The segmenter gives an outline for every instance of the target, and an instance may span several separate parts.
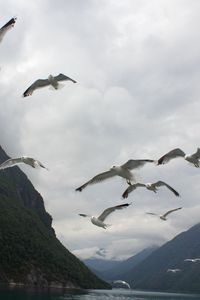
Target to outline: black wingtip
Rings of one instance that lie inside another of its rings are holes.
[[[82,191],[82,187],[78,187],[80,188],[76,188],[75,191],[77,191],[81,192]]]
[[[124,199],[128,198],[128,194],[127,189],[122,195],[123,200]]]

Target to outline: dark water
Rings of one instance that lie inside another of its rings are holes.
[[[181,294],[163,293],[146,292],[130,290],[115,289],[110,291],[106,290],[61,290],[57,289],[57,290],[40,291],[20,288],[9,288],[0,287],[0,300],[97,300],[132,300],[130,299],[139,300],[189,300],[200,299],[200,295]]]

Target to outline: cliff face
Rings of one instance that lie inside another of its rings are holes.
[[[87,288],[111,288],[108,284],[104,282],[97,277],[80,261],[63,246],[56,237],[53,229],[51,226],[52,222],[52,218],[45,210],[43,200],[41,196],[35,189],[24,173],[16,166],[4,170],[0,170],[0,282],[9,283],[19,283],[44,287],[51,286],[76,287]],[[9,158],[0,146],[0,163]]]

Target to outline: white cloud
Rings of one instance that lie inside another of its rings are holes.
[[[108,221],[113,226],[106,230],[96,227],[87,220],[78,216],[79,213],[99,214],[106,208],[122,202],[121,195],[127,184],[119,178],[89,187],[81,193],[76,193],[75,188],[100,172],[107,170],[112,164],[120,164],[131,158],[150,158],[157,159],[172,148],[179,147],[189,153],[194,152],[199,145],[198,133],[200,129],[199,120],[199,55],[200,51],[199,34],[199,1],[165,0],[161,2],[157,0],[129,1],[86,1],[76,0],[60,1],[59,5],[53,1],[35,1],[29,5],[23,0],[16,2],[11,0],[1,9],[5,22],[15,14],[18,18],[15,26],[8,34],[0,46],[1,58],[1,80],[0,84],[2,108],[0,115],[0,125],[2,129],[1,145],[12,157],[24,154],[37,158],[49,168],[49,172],[22,167],[44,198],[46,207],[53,217],[57,235],[70,250],[91,254],[97,249],[105,248],[107,257],[124,258],[152,244],[161,244],[187,228],[198,222],[199,171],[180,159],[172,162],[163,167],[147,166],[137,172],[140,180],[152,182],[161,179],[167,182],[180,192],[181,196],[179,199],[163,188],[156,194],[143,189],[133,192],[127,200],[134,203],[130,208],[113,214]],[[78,84],[66,83],[64,88],[55,92],[48,89],[38,90],[30,97],[23,99],[22,94],[31,83],[38,78],[45,78],[50,74],[56,75],[61,72],[77,80]],[[160,212],[183,205],[183,210],[173,214],[166,223],[145,215],[146,211]]]

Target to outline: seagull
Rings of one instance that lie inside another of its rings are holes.
[[[39,167],[40,167],[44,168],[48,170],[41,162],[32,158],[25,156],[21,156],[23,157],[16,158],[12,158],[5,161],[0,165],[0,169],[4,169],[7,168],[12,167],[18,164],[23,163],[27,164],[34,168]]]
[[[71,82],[76,83],[76,81],[67,76],[63,75],[65,74],[60,73],[59,75],[55,76],[49,75],[47,79],[39,79],[34,82],[23,94],[24,97],[31,96],[34,91],[35,90],[39,88],[45,87],[51,85],[55,90],[59,88],[60,86],[59,81],[73,81]]]
[[[182,271],[179,269],[168,269],[167,272],[176,273]]]
[[[0,28],[0,41],[1,43],[4,37],[8,30],[9,31],[13,26],[14,28],[15,23],[17,19],[18,18],[13,18],[9,20],[4,26]]]
[[[178,148],[177,148],[170,151],[164,155],[160,158],[158,160],[157,164],[159,165],[164,164],[173,159],[178,157],[182,157],[187,161],[192,164],[196,167],[200,167],[199,161],[200,159],[200,148],[197,148],[197,150],[194,154],[186,155],[185,152]]]
[[[166,217],[168,217],[166,216],[173,212],[179,210],[183,208],[181,207],[178,208],[174,209],[168,211],[162,215],[158,215],[154,213],[148,212],[146,214],[159,216],[160,219],[164,221],[168,220],[167,219]]]
[[[200,258],[196,258],[192,259],[191,257],[191,259],[189,258],[184,260],[185,261],[186,261],[190,262],[195,263],[200,261]]]
[[[166,183],[162,181],[158,181],[154,183],[145,183],[147,184],[142,183],[138,183],[130,185],[129,186],[124,192],[122,196],[123,198],[127,198],[129,194],[130,193],[134,190],[139,187],[145,187],[149,190],[154,191],[152,192],[157,193],[157,188],[161,186],[165,186],[170,190],[177,196],[179,196],[179,193],[175,190],[169,185]]]
[[[116,210],[119,210],[127,207],[132,204],[131,203],[127,203],[125,204],[119,205],[105,209],[102,214],[98,217],[96,217],[89,215],[83,214],[79,214],[80,216],[85,217],[90,217],[91,222],[95,225],[101,227],[105,229],[109,226],[111,226],[111,225],[104,223],[104,221],[110,214]]]
[[[100,182],[118,175],[119,176],[125,178],[130,185],[131,181],[135,181],[134,175],[130,172],[130,170],[138,168],[144,166],[144,164],[148,163],[152,163],[156,161],[148,159],[139,159],[137,160],[129,160],[124,164],[120,166],[113,166],[107,171],[99,174],[94,177],[81,186],[77,188],[76,187],[76,191],[81,191],[90,184],[92,184]]]

